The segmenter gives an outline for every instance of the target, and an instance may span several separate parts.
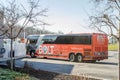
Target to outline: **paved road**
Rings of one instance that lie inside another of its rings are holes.
[[[25,61],[28,61],[28,64],[32,67],[36,69],[40,69],[54,72],[69,74],[76,75],[81,75],[95,77],[103,79],[113,80],[117,80],[118,78],[118,52],[109,52],[109,59],[94,63],[83,63],[71,62],[63,60],[58,60],[48,59],[32,58],[26,58],[19,60],[16,61],[16,65],[21,67],[22,66],[23,66]]]

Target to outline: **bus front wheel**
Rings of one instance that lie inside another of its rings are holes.
[[[75,55],[74,54],[70,54],[69,57],[69,61],[74,62],[75,60]]]
[[[82,62],[83,60],[83,58],[81,54],[77,54],[76,57],[77,62]]]

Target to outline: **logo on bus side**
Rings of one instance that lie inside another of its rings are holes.
[[[48,51],[48,50],[47,46],[44,46],[42,49],[45,55]]]
[[[41,54],[42,54],[42,46],[39,46],[38,53]]]
[[[54,54],[53,53],[54,46],[40,46],[39,49],[38,53],[41,54],[48,54],[46,53],[50,54]]]

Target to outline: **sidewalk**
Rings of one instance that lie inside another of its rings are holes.
[[[108,51],[108,57],[112,57],[118,59],[118,57],[119,51]]]

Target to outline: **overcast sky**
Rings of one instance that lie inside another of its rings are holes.
[[[61,31],[65,33],[74,32],[74,33],[83,32],[87,32],[94,31],[87,28],[88,26],[89,21],[88,20],[88,14],[91,14],[92,12],[92,10],[91,10],[93,6],[92,5],[90,2],[90,0],[41,0],[41,7],[46,8],[48,8],[48,13],[46,14],[49,16],[45,18],[45,21],[51,25],[49,26],[44,26],[46,30],[53,31],[51,32],[56,32]],[[18,3],[22,3],[22,4],[26,5],[26,4],[25,0],[17,0]],[[4,5],[6,5],[6,1],[8,0],[5,0],[4,3]],[[38,27],[41,28],[43,27]]]
[[[48,10],[49,8],[47,15],[48,13],[48,18],[47,16],[46,21],[50,24],[52,25],[50,26],[45,26],[45,29],[55,32],[61,31],[65,33],[67,33],[71,32],[71,31],[76,33],[81,32],[85,32],[94,31],[87,28],[88,26],[89,21],[88,20],[88,14],[91,14],[92,12],[92,10],[91,10],[93,6],[92,5],[90,2],[90,0],[41,0],[42,6],[44,7],[48,7]]]

